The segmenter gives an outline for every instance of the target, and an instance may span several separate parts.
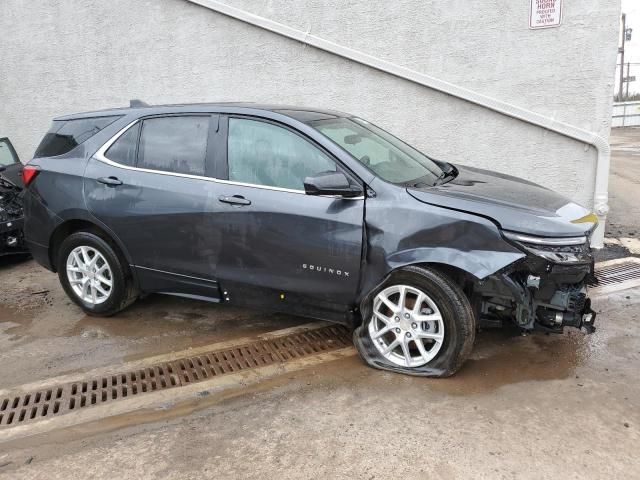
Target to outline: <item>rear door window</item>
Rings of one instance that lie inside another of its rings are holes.
[[[106,116],[104,117],[86,118],[70,120],[54,121],[50,129],[45,135],[37,149],[34,157],[49,157],[61,155],[69,152],[121,117],[119,116]]]
[[[210,120],[210,116],[177,116],[147,119],[143,121],[139,147],[137,167],[163,171],[204,176],[205,170],[206,154]]]
[[[131,127],[114,142],[110,148],[106,151],[105,155],[108,159],[123,165],[130,166],[135,166],[137,155],[137,151],[138,139],[141,126],[141,123],[137,123]]]

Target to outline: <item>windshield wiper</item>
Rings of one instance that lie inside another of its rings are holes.
[[[415,180],[404,183],[405,187],[418,188],[424,188],[442,185],[443,184],[457,177],[459,172],[453,165],[447,164],[448,168],[446,171],[443,167],[441,172],[433,183],[431,181],[428,176],[421,177]]]
[[[439,175],[434,184],[436,186],[444,184],[453,179],[457,177],[458,173],[457,169],[455,167],[451,166],[450,166],[449,170],[443,170],[441,174]]]

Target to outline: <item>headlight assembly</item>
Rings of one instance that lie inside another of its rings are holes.
[[[545,259],[551,262],[561,264],[582,263],[590,261],[590,248],[587,236],[560,238],[555,238],[539,237],[509,232],[503,232],[506,238],[514,242],[524,250],[532,254]]]

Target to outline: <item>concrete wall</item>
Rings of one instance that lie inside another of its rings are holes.
[[[150,103],[243,100],[318,106],[349,111],[378,123],[436,158],[510,173],[547,185],[586,205],[592,204],[596,151],[576,142],[337,57],[212,12],[183,0],[3,0],[0,22],[3,63],[0,74],[0,135],[10,135],[24,161],[29,159],[53,115],[128,104],[129,98],[141,98]],[[561,28],[528,30],[529,1],[479,0],[349,0],[267,0],[226,0],[228,3],[328,39],[607,136],[610,126],[620,0],[564,0],[564,19]]]

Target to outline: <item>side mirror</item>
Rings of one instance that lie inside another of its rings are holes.
[[[307,195],[336,195],[349,198],[361,196],[363,193],[362,189],[358,186],[351,185],[346,175],[340,172],[323,172],[316,175],[305,178],[304,183],[305,191]]]

